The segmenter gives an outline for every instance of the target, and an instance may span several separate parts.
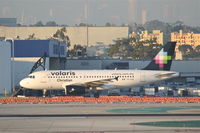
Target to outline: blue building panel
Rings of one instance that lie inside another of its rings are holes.
[[[43,56],[46,51],[47,57],[49,57],[49,42],[51,41],[47,40],[15,40],[14,43],[14,57],[39,57]]]
[[[66,48],[67,44],[66,43],[52,40],[14,40],[14,44],[13,41],[10,41],[11,45],[11,49],[12,57],[14,52],[14,57],[40,57],[44,55],[46,52],[47,57],[66,57],[67,53],[66,52]],[[13,52],[13,48],[14,46],[14,50]]]

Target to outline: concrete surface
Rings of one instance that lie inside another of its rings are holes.
[[[134,123],[141,122],[164,121],[170,121],[195,120],[199,120],[200,116],[129,116],[111,117],[106,117],[0,117],[0,133],[28,133],[26,132],[35,133],[96,133],[156,133],[160,133],[187,132],[200,132],[200,128],[180,128],[162,127],[158,127],[144,126],[134,125]],[[40,114],[92,114],[96,113],[100,114],[102,113],[107,114],[111,113],[105,112],[109,109],[131,108],[154,107],[173,107],[171,106],[186,107],[199,106],[199,104],[188,104],[184,103],[170,104],[135,104],[131,103],[127,104],[118,104],[113,104],[0,104],[0,114],[31,114],[33,115]],[[190,109],[186,111],[182,110],[174,113],[200,113],[200,111]]]

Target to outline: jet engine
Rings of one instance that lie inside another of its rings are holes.
[[[85,94],[86,92],[87,87],[80,86],[76,86],[72,85],[73,86],[66,86],[66,90],[68,95],[74,95],[75,96]]]

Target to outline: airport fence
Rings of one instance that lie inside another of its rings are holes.
[[[36,103],[34,104],[41,103],[116,103],[120,102],[133,103],[181,103],[200,103],[200,97],[181,97],[175,98],[165,97],[136,97],[138,98],[123,96],[103,96],[99,98],[89,98],[72,96],[72,97],[67,96],[65,97],[58,97],[46,98],[28,97],[8,97],[0,98],[0,103],[3,104],[11,104],[30,103]]]

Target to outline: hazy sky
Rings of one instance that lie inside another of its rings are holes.
[[[90,24],[103,25],[107,22],[113,23],[121,26],[122,23],[127,24],[131,22],[141,23],[145,23],[146,21],[153,20],[157,19],[166,22],[174,22],[178,20],[182,21],[186,24],[196,26],[200,26],[200,0],[0,0],[0,17],[16,17],[19,22],[25,24],[33,24],[40,20],[45,23],[48,21],[55,21],[59,24],[65,24],[73,26],[82,22],[84,23],[88,22]]]

